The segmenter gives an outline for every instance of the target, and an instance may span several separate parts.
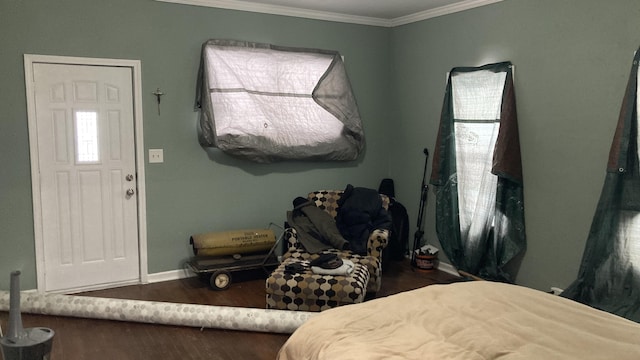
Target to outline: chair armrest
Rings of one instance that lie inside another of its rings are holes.
[[[382,251],[388,245],[389,230],[377,229],[373,231],[369,237],[367,247],[367,255],[372,256],[381,260],[382,258]],[[292,251],[299,250],[306,251],[298,239],[297,231],[293,228],[286,228],[284,231],[283,238],[286,243],[287,251]]]
[[[298,237],[297,231],[293,228],[285,228],[283,235],[283,238],[286,243],[286,249],[291,251],[294,250],[300,249],[304,249],[301,243],[299,242]]]
[[[367,251],[368,255],[382,260],[382,253],[383,249],[387,246],[388,242],[389,234],[389,230],[384,229],[375,229],[371,234],[368,240]]]

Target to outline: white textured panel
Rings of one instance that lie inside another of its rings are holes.
[[[284,153],[298,147],[313,146],[317,144],[338,144],[345,130],[345,124],[316,102],[312,96],[315,88],[333,61],[332,54],[302,53],[209,44],[205,47],[208,83],[211,88],[210,96],[215,118],[215,132],[218,137],[249,139],[264,138],[264,142],[278,148]],[[256,145],[243,144],[238,146],[249,147],[249,152],[257,147],[260,151],[269,152],[256,141]],[[223,149],[235,146],[228,140],[224,146],[221,141],[219,148]]]
[[[507,73],[503,71],[498,73],[487,70],[481,70],[479,71],[455,73],[451,78],[452,84],[452,90],[454,118],[457,120],[495,120],[500,118],[503,91]]]
[[[113,160],[121,160],[122,154],[121,126],[121,115],[119,110],[110,110],[107,114],[108,121],[109,135],[110,159]]]
[[[90,262],[104,259],[104,236],[103,217],[102,184],[100,171],[94,170],[80,171],[79,174],[80,212],[82,219],[82,223],[81,235],[83,239],[83,262]]]
[[[105,85],[105,87],[106,101],[110,103],[116,103],[120,101],[120,93],[118,88],[114,86],[110,85]]]
[[[58,233],[60,265],[70,265],[73,263],[72,230],[71,232],[72,226],[70,196],[70,177],[68,171],[60,171],[56,173],[57,203],[58,207],[57,212],[58,222],[57,227]]]
[[[54,147],[55,154],[54,154],[56,162],[65,163],[69,161],[68,145],[67,112],[63,109],[58,110],[53,110],[51,116],[53,124],[54,136]]]
[[[50,102],[54,103],[58,103],[65,102],[66,100],[65,92],[64,83],[57,83],[59,84],[55,84],[50,87]]]
[[[74,92],[74,96],[76,101],[85,102],[93,102],[97,101],[98,97],[97,92],[98,86],[97,82],[89,81],[75,81],[73,84]]]
[[[500,126],[499,122],[477,123],[468,123],[454,122],[455,135],[456,166],[458,181],[458,194],[460,230],[467,234],[480,234],[487,223],[478,220],[488,214],[492,214],[495,208],[496,191],[498,178],[491,173],[493,154]]]
[[[126,256],[125,245],[126,240],[124,222],[125,224],[124,199],[124,193],[123,189],[127,186],[123,183],[124,175],[121,170],[112,170],[110,173],[111,181],[110,181],[112,189],[111,188],[112,199],[111,203],[112,209],[112,218],[113,220],[112,235],[113,259],[121,259]]]

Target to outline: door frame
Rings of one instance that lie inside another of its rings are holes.
[[[148,283],[147,248],[145,158],[144,153],[141,65],[141,60],[74,57],[46,55],[24,54],[24,63],[29,141],[31,165],[31,172],[34,230],[37,280],[37,292],[45,292],[45,257],[42,224],[42,210],[39,169],[39,156],[37,140],[37,129],[35,99],[35,90],[33,68],[34,63],[120,67],[130,68],[132,72],[132,85],[134,125],[135,158],[137,177],[138,219],[139,275],[138,283]],[[116,286],[125,285],[130,282],[124,283],[112,283],[107,286]],[[106,287],[102,285],[94,288],[84,288],[81,290],[93,290]]]

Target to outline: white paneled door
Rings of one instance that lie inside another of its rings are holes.
[[[43,275],[38,277],[45,280],[43,290],[56,292],[101,287],[140,279],[139,239],[138,234],[138,208],[134,122],[133,79],[132,69],[127,67],[82,65],[47,63],[33,63],[32,66],[39,181]]]

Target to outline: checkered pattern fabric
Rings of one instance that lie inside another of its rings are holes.
[[[342,258],[351,260],[355,263],[365,265],[369,272],[369,281],[367,285],[367,292],[372,293],[376,293],[381,288],[382,264],[382,252],[388,242],[389,230],[376,229],[371,234],[368,240],[366,256],[359,255],[347,250],[342,251],[335,249],[326,250],[322,253],[330,252],[335,253]],[[344,191],[338,190],[320,190],[308,193],[308,199],[314,202],[317,206],[330,214],[334,219],[337,216],[338,206],[337,202]],[[287,228],[284,232],[284,239],[288,247],[288,251],[283,255],[283,259],[292,258],[311,261],[321,254],[309,254],[298,240],[296,230],[292,228]],[[386,195],[381,194],[382,204],[385,209],[388,209],[389,199]]]
[[[366,292],[366,285],[369,279],[369,273],[366,266],[360,264],[356,264],[353,272],[349,276],[322,275],[313,273],[309,266],[309,261],[289,257],[274,270],[266,281],[266,300],[267,308],[272,309],[308,311],[317,312],[343,305],[363,302]],[[308,269],[302,273],[291,274],[285,272],[286,264],[299,263],[304,265]]]

